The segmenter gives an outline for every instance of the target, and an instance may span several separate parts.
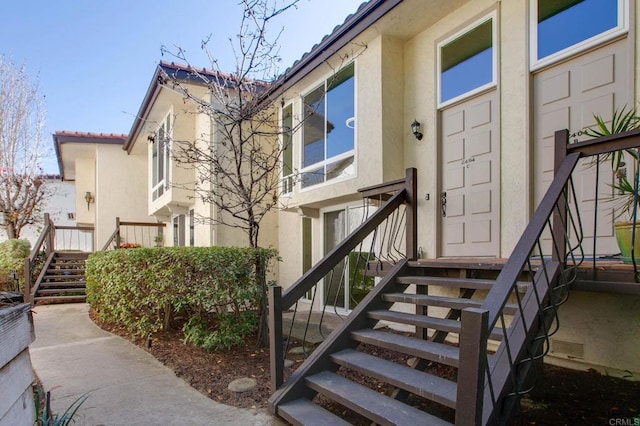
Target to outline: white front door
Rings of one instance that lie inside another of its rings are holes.
[[[470,256],[497,256],[499,252],[499,238],[500,174],[498,98],[497,91],[493,90],[487,93],[441,111],[442,133],[441,139],[442,145],[442,189],[440,198],[441,230],[441,255],[449,257]]]

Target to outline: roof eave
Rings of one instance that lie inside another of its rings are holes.
[[[266,102],[272,102],[284,92],[301,80],[376,22],[398,5],[403,0],[372,0],[361,6],[359,10],[350,17],[317,45],[289,68],[279,79],[275,81],[264,100]]]
[[[140,132],[145,114],[151,104],[156,97],[160,88],[159,80],[162,69],[160,65],[157,65],[154,74],[138,112],[135,117],[134,122],[129,132],[128,137],[122,148],[130,154],[133,147],[134,143]]]

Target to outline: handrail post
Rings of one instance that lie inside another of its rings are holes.
[[[283,383],[284,356],[282,343],[283,341],[282,315],[282,288],[279,286],[269,286],[269,308],[269,335],[270,357],[270,377],[271,393],[275,392]]]
[[[45,252],[47,257],[56,250],[54,246],[55,242],[55,228],[52,224],[49,213],[44,213],[44,223],[45,229],[48,229],[46,240],[47,241],[46,248]]]
[[[465,425],[481,425],[482,423],[486,365],[489,311],[476,308],[467,308],[461,311],[461,329],[459,338],[460,356],[457,383],[458,383],[455,422],[456,426]]]
[[[407,168],[406,173],[405,183],[407,220],[406,225],[406,257],[410,260],[415,260],[417,257],[417,214],[417,168]]]
[[[566,250],[566,230],[567,216],[566,209],[568,208],[566,194],[564,200],[558,199],[558,208],[553,212],[552,227],[552,258],[562,264],[565,262]],[[554,176],[556,175],[567,154],[567,147],[569,139],[569,131],[565,129],[554,132]],[[556,246],[558,250],[555,250]]]
[[[116,217],[116,232],[117,230],[116,239],[116,249],[119,249],[121,244],[120,224],[120,217]]]
[[[24,301],[27,303],[31,303],[31,262],[30,257],[24,258]]]

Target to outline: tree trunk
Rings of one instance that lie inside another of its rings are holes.
[[[14,239],[19,238],[19,230],[17,230],[14,222],[10,220],[7,213],[4,213],[3,216],[4,226],[8,239]]]

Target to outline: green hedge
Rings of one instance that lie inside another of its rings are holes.
[[[0,291],[4,288],[20,291],[24,288],[24,278],[23,274],[24,268],[24,259],[30,255],[30,241],[22,239],[11,239],[4,242],[0,243]],[[19,289],[15,289],[9,277],[12,271],[16,272],[19,278]]]
[[[277,256],[276,250],[227,247],[164,247],[160,248],[140,248],[93,253],[86,263],[87,299],[102,320],[120,324],[135,335],[142,337],[168,327],[173,316],[178,313],[186,319],[184,327],[185,339],[207,349],[229,348],[243,342],[245,337],[254,331],[257,324],[256,313],[259,309],[266,287],[265,278],[256,273],[256,260],[261,260],[264,271]]]

